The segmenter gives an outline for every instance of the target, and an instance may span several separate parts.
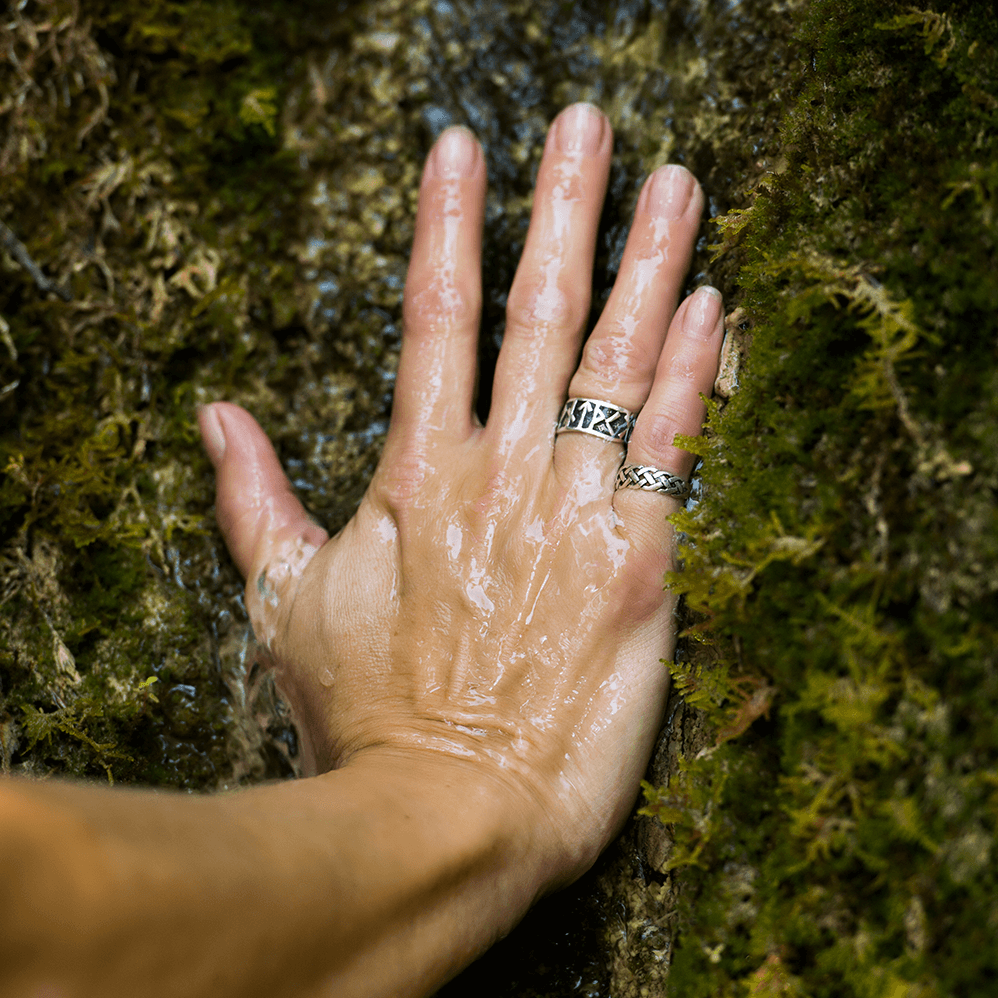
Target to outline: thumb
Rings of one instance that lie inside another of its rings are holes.
[[[311,519],[295,495],[269,440],[254,418],[240,407],[230,403],[220,402],[199,408],[198,417],[203,443],[216,471],[216,517],[232,558],[247,582],[248,604],[255,603],[258,595],[267,603],[269,592],[276,600],[291,579],[297,577],[318,549],[328,538],[328,533]]]

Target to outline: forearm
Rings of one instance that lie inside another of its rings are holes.
[[[511,817],[516,805],[500,786],[485,786],[469,767],[372,757],[324,776],[206,798],[146,791],[112,791],[68,784],[7,781],[0,790],[0,839],[4,868],[0,897],[0,993],[23,996],[48,983],[67,996],[131,994],[158,995],[417,995],[429,993],[511,927],[534,899],[544,881],[543,862]]]

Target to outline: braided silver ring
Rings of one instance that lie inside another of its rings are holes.
[[[556,434],[567,432],[577,432],[590,434],[612,442],[619,442],[626,445],[631,435],[637,416],[629,411],[612,403],[596,399],[582,398],[568,398],[563,407],[556,428]]]
[[[650,466],[638,465],[624,465],[618,470],[614,485],[615,490],[629,488],[662,493],[678,499],[684,499],[690,494],[690,486],[684,478],[676,476]]]

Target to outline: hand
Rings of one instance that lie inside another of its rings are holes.
[[[558,116],[546,140],[526,246],[511,290],[488,422],[482,427],[473,415],[480,302],[480,243],[486,180],[483,154],[469,131],[450,128],[434,145],[423,176],[404,310],[405,329],[391,424],[381,462],[355,517],[332,539],[305,514],[260,427],[239,407],[219,402],[200,411],[200,426],[218,475],[217,517],[235,562],[247,580],[247,605],[256,635],[267,648],[297,719],[309,767],[320,772],[373,755],[442,759],[508,794],[515,811],[510,821],[531,827],[547,858],[547,887],[581,874],[618,829],[631,806],[661,719],[674,638],[671,597],[663,591],[663,574],[674,565],[669,517],[680,505],[664,494],[613,487],[621,460],[688,477],[694,459],[672,445],[675,434],[698,434],[715,374],[723,327],[720,295],[702,288],[676,307],[699,224],[704,197],[691,174],[679,166],[662,167],[644,185],[615,288],[575,368],[590,304],[594,244],[609,170],[612,136],[606,117],[589,105],[573,105]],[[575,433],[554,434],[559,411],[568,396],[605,400],[640,413],[629,446]]]

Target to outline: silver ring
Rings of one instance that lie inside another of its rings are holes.
[[[605,440],[626,444],[630,438],[637,416],[629,411],[612,403],[596,399],[582,398],[569,398],[563,406],[556,428],[556,434],[567,432],[577,432],[590,434]]]
[[[684,478],[676,476],[650,466],[638,465],[624,465],[618,470],[614,485],[615,489],[631,488],[665,494],[678,499],[684,499],[690,494],[690,486]]]

